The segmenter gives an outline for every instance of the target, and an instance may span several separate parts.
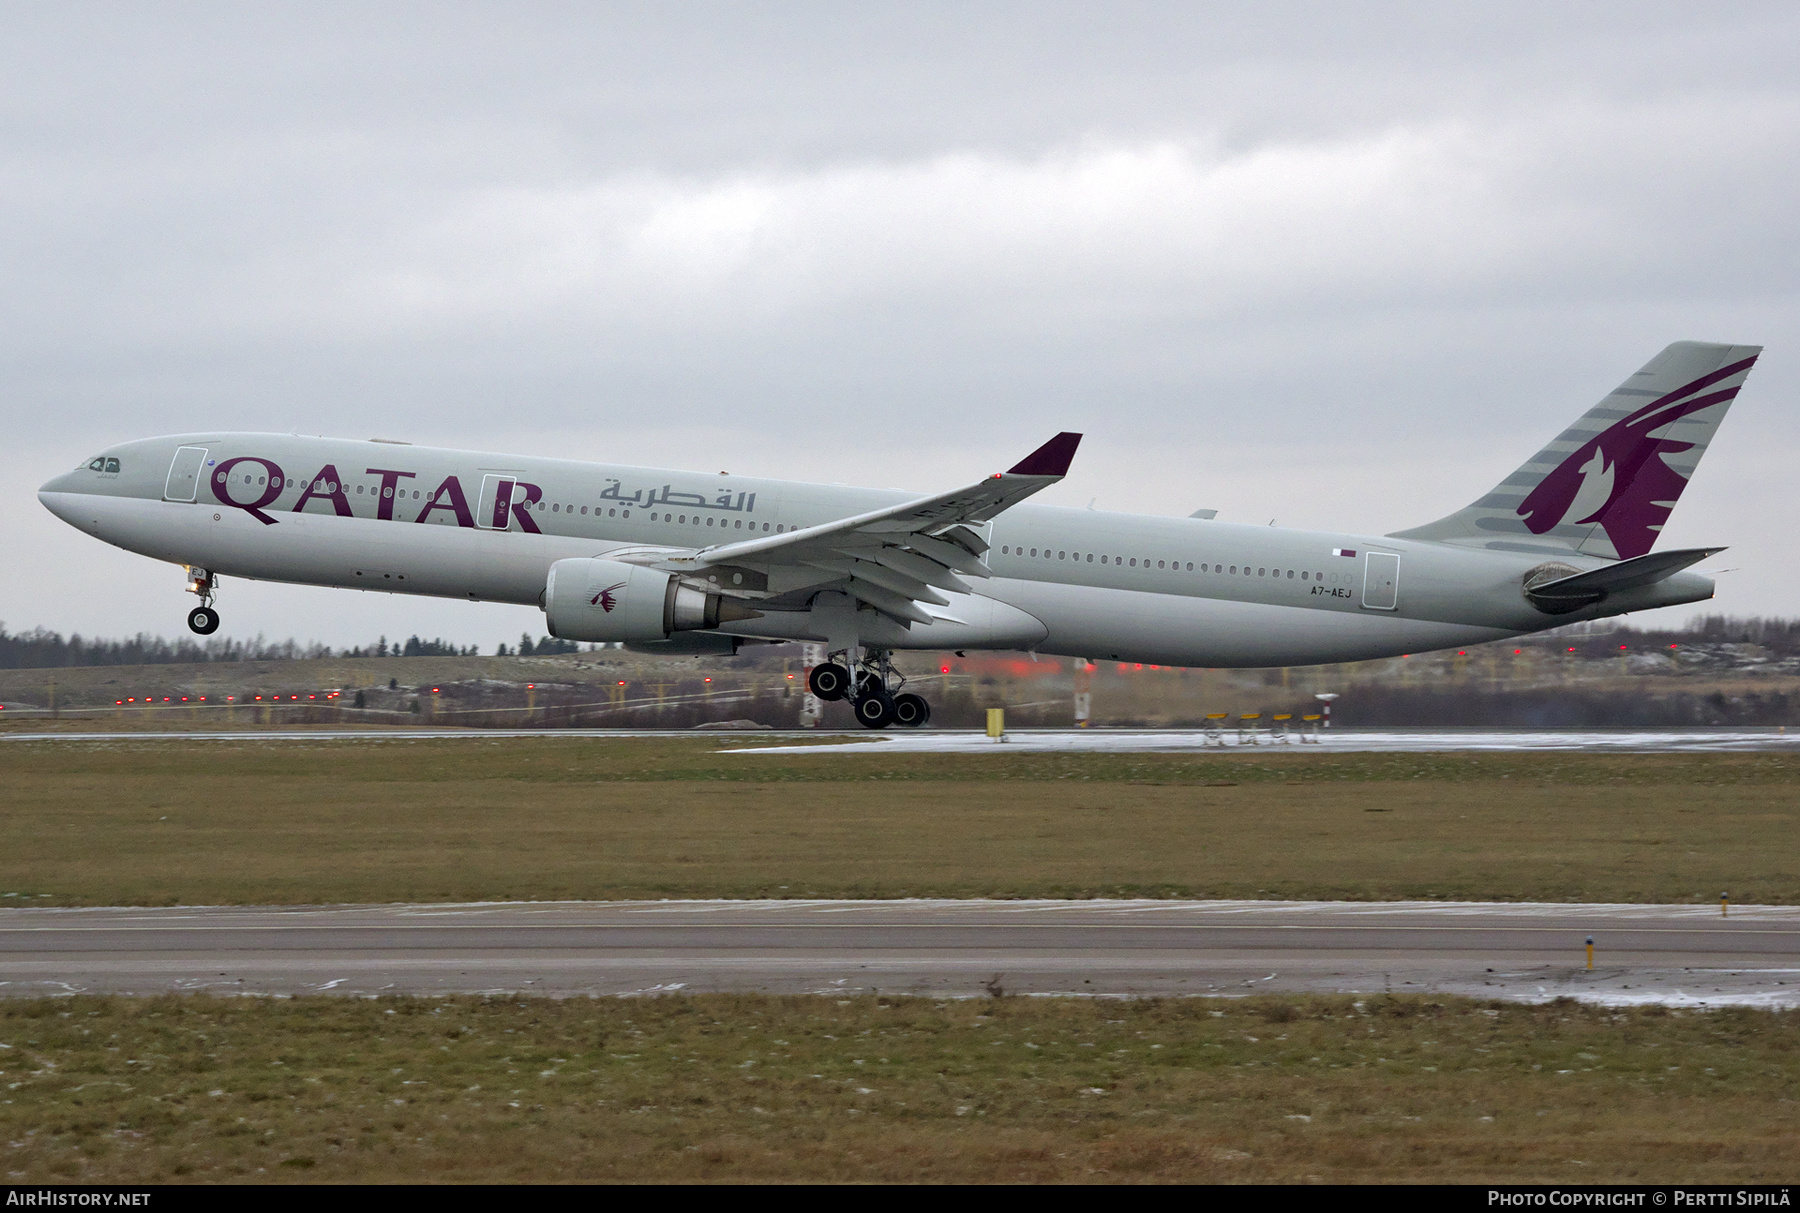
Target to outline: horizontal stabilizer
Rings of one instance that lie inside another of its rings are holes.
[[[1571,600],[1595,601],[1607,594],[1653,584],[1726,549],[1716,548],[1681,549],[1647,555],[1529,587],[1527,593],[1531,599],[1564,602]]]

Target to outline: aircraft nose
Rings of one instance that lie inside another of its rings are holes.
[[[76,473],[65,473],[46,482],[38,491],[39,501],[45,508],[62,520],[75,524],[75,516],[80,510],[79,503],[82,499],[80,483]]]
[[[66,472],[50,480],[40,487],[38,491],[41,500],[48,494],[78,492],[78,472]]]

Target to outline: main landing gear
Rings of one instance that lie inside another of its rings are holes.
[[[220,616],[211,604],[217,585],[216,575],[206,569],[190,566],[187,591],[199,595],[202,604],[189,613],[187,621],[191,631],[201,635],[211,635],[219,628]]]
[[[909,692],[895,693],[905,680],[892,666],[888,652],[869,651],[858,669],[855,694],[851,694],[851,671],[837,659],[815,667],[808,673],[808,687],[816,697],[825,701],[850,700],[856,718],[865,728],[882,729],[894,725],[911,728],[921,727],[930,721],[930,704],[919,695]]]

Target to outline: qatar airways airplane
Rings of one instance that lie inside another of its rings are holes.
[[[1029,504],[1026,499],[1065,476],[1082,435],[1062,432],[1006,471],[949,492],[918,496],[902,492],[296,435],[206,432],[122,443],[43,485],[39,500],[62,520],[115,546],[185,567],[195,633],[218,628],[213,602],[223,576],[541,606],[554,636],[671,653],[728,654],[747,642],[822,641],[831,658],[808,675],[821,699],[849,699],[864,726],[922,726],[931,712],[890,663],[894,650],[1020,649],[1079,657],[1207,667],[1275,666],[1360,660],[1496,640],[1568,623],[1711,598],[1713,581],[1686,569],[1722,549],[1650,550],[1761,348],[1681,341],[1668,347],[1485,496],[1437,521],[1377,536],[1232,524],[1204,512],[1184,519]]]

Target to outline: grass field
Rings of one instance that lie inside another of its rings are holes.
[[[0,890],[7,904],[252,904],[701,896],[1115,896],[1393,898],[1682,902],[1712,900],[1728,889],[1736,902],[1800,902],[1791,844],[1800,821],[1800,759],[1780,755],[1336,754],[1321,751],[1150,755],[859,755],[733,753],[765,743],[715,737],[586,739],[551,737],[492,741],[0,743]]]
[[[1558,1003],[1534,1007],[1401,997],[1159,1001],[832,999],[716,995],[642,1000],[54,999],[0,1003],[0,1167],[10,1182],[401,1181],[862,1181],[1787,1182],[1800,1166],[1800,1104],[1792,1100],[1793,1016],[1759,1011],[1609,1011]]]

